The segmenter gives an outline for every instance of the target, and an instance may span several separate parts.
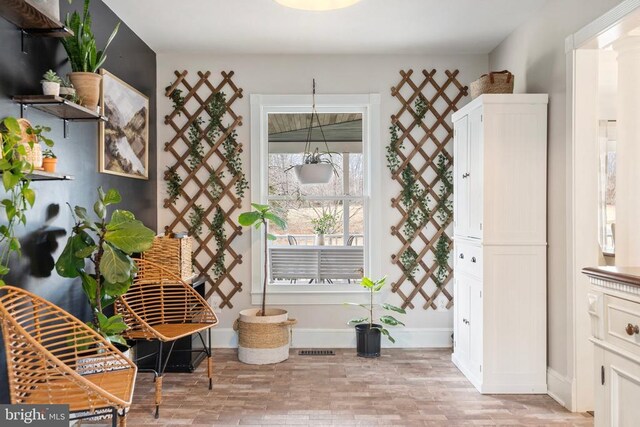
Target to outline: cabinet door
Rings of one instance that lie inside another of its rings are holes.
[[[469,211],[468,228],[468,237],[478,238],[482,238],[483,204],[483,108],[478,108],[469,113],[468,120],[468,139],[469,143],[467,163],[468,161],[468,176],[465,181],[467,186]]]
[[[454,309],[455,318],[454,321],[456,326],[454,335],[455,343],[455,352],[457,359],[465,365],[468,365],[469,351],[469,303],[469,286],[468,281],[459,277],[455,277],[455,283],[454,296],[455,300]]]
[[[483,324],[482,283],[477,280],[471,280],[469,288],[469,368],[472,373],[480,377],[482,372],[483,333]]]
[[[595,413],[596,425],[619,427],[636,427],[640,418],[640,407],[636,398],[640,395],[640,365],[626,358],[605,350],[603,367],[604,367],[604,387],[604,391],[605,399],[604,408],[599,407],[604,410],[604,414]],[[595,395],[599,395],[598,390]]]
[[[464,116],[454,123],[454,234],[461,236],[468,236],[469,224],[469,194],[468,175],[469,145],[468,116]]]

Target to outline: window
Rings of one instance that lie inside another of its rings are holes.
[[[380,231],[374,224],[379,220],[378,215],[370,215],[379,201],[371,198],[371,187],[379,188],[376,177],[370,169],[372,163],[381,164],[379,159],[371,158],[380,154],[377,148],[379,133],[379,97],[375,95],[356,95],[316,96],[316,104],[322,132],[315,119],[308,138],[311,104],[311,96],[252,95],[252,200],[269,205],[288,221],[288,230],[271,229],[278,239],[269,243],[267,262],[269,295],[270,303],[323,304],[345,302],[345,293],[363,293],[357,284],[362,273],[377,276],[380,262],[373,261],[379,254],[368,245]],[[328,184],[301,184],[294,166],[302,164],[307,139],[311,142],[306,151],[324,153],[324,159],[333,165]],[[261,234],[254,233],[252,251],[253,276],[252,301],[257,304],[261,291],[263,256],[260,250]]]
[[[599,168],[599,201],[600,205],[599,214],[599,238],[600,244],[603,254],[613,256],[615,252],[616,191],[616,121],[599,121],[599,128],[600,163]]]

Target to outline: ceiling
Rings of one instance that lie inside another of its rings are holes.
[[[156,52],[201,52],[245,54],[443,54],[488,53],[518,26],[550,0],[363,0],[350,8],[324,12],[311,12],[286,8],[271,0],[104,0],[106,4]]]

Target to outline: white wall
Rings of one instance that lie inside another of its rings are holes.
[[[571,399],[570,390],[572,378],[571,325],[567,323],[571,313],[571,299],[567,285],[567,254],[570,249],[566,242],[568,219],[566,181],[567,172],[566,107],[566,75],[565,38],[618,4],[621,0],[565,0],[550,2],[533,17],[504,40],[489,56],[490,68],[494,70],[508,69],[516,75],[515,92],[550,93],[549,116],[549,139],[548,240],[549,244],[548,259],[548,305],[549,325],[548,338],[549,342],[548,363],[551,371],[550,390],[559,395],[559,400]]]
[[[381,149],[388,144],[388,129],[391,115],[397,111],[399,104],[390,94],[390,88],[399,82],[399,70],[413,68],[417,75],[423,69],[437,69],[440,74],[447,69],[460,69],[459,81],[467,84],[488,70],[488,55],[442,56],[394,56],[390,55],[338,56],[235,55],[225,56],[198,54],[185,55],[165,53],[157,55],[158,75],[158,139],[160,147],[173,136],[171,129],[164,124],[164,116],[171,110],[171,103],[164,95],[164,87],[175,79],[174,70],[188,70],[191,83],[195,78],[196,72],[210,70],[215,77],[223,70],[235,72],[234,82],[244,90],[244,98],[236,102],[233,107],[236,112],[244,117],[244,125],[240,128],[238,140],[245,144],[243,159],[248,176],[250,169],[250,114],[249,95],[253,93],[264,94],[309,94],[313,77],[317,80],[318,93],[333,94],[381,93]],[[353,330],[344,324],[355,312],[340,305],[293,305],[285,307],[299,323],[294,331],[294,346],[347,346],[353,344]],[[452,327],[452,312],[448,310],[423,310],[419,299],[416,308],[403,317],[408,328],[393,334],[400,338],[399,346],[448,346]],[[221,323],[216,332],[216,346],[234,345],[234,335],[230,329],[239,310],[250,307],[250,268],[249,233],[244,233],[233,247],[243,255],[244,263],[233,271],[244,285],[243,292],[236,294],[232,301],[234,308],[219,310]],[[386,168],[382,172],[382,187],[375,193],[383,199],[382,205],[386,211],[382,213],[384,230],[389,230],[397,215],[390,205],[390,198],[397,195],[399,188],[390,178],[390,174]],[[391,279],[398,278],[399,269],[390,263],[390,256],[399,246],[398,241],[386,232],[384,240],[372,243],[383,249],[384,269]],[[170,219],[162,205],[166,195],[166,187],[161,183],[159,187],[158,227],[161,231]],[[158,170],[165,170],[170,158],[163,150],[158,151]],[[399,297],[393,293],[386,301],[400,305]],[[243,206],[248,207],[251,196],[248,192]],[[325,330],[323,334],[306,335],[313,331]],[[324,342],[305,340],[305,335]]]

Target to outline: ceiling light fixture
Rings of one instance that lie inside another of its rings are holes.
[[[352,6],[361,0],[274,0],[278,3],[286,7],[303,10],[312,11],[324,11],[340,9]]]

